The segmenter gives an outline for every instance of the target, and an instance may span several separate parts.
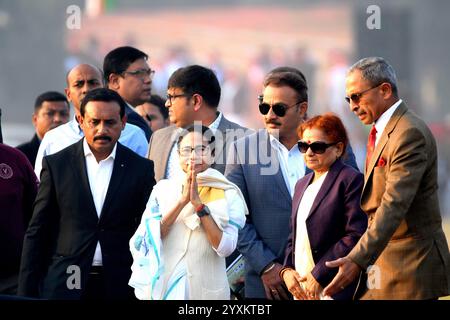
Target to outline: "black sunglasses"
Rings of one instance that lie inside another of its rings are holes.
[[[378,87],[383,83],[377,85],[367,89],[359,93],[355,93],[351,95],[349,96],[351,97],[345,97],[346,102],[349,103],[350,103],[351,100],[354,103],[359,103],[361,97],[367,92]]]
[[[259,105],[259,110],[261,114],[266,115],[269,111],[271,107],[273,111],[278,117],[284,117],[286,113],[287,109],[288,109],[297,105],[302,102],[300,101],[299,101],[294,104],[290,106],[287,105],[283,103],[276,103],[272,105],[262,102]]]
[[[338,142],[328,144],[324,142],[318,141],[309,144],[301,140],[297,142],[298,146],[299,149],[301,153],[306,153],[309,148],[310,148],[313,153],[317,154],[321,154],[325,153],[326,149],[331,146],[336,145]]]

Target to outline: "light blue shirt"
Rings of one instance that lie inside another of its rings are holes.
[[[306,169],[304,159],[299,150],[297,144],[296,144],[289,150],[276,138],[269,134],[271,146],[277,151],[277,154],[284,180],[291,197],[293,197],[296,182],[305,175]]]
[[[73,120],[65,124],[59,126],[47,132],[41,142],[37,155],[35,165],[35,173],[39,179],[42,168],[42,161],[44,156],[50,155],[60,151],[65,148],[77,142],[85,136],[74,116]],[[119,142],[141,156],[145,158],[148,150],[148,144],[144,132],[137,126],[127,123],[121,133],[119,138]]]

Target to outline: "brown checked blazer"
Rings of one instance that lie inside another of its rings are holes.
[[[412,112],[402,103],[393,114],[379,140],[365,174],[365,181],[361,198],[361,206],[368,216],[368,229],[347,257],[364,269],[373,266],[368,273],[367,290],[361,299],[432,299],[449,294],[450,264],[449,248],[443,231],[437,193],[437,154],[435,140],[425,123]]]

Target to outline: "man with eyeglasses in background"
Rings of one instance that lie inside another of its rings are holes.
[[[292,199],[296,182],[308,172],[297,145],[298,139],[297,128],[305,120],[308,107],[307,83],[304,76],[299,70],[289,67],[279,67],[267,73],[263,85],[263,93],[259,98],[259,110],[263,117],[266,128],[235,142],[230,156],[235,158],[227,160],[226,176],[229,180],[239,186],[245,197],[249,211],[246,224],[239,234],[237,248],[244,257],[246,266],[245,283],[245,298],[262,298],[279,300],[291,298],[279,274],[283,266],[284,256],[289,234],[289,224],[292,207]],[[347,158],[343,161],[357,169],[354,155],[350,147],[346,149]]]
[[[34,112],[32,116],[32,122],[35,128],[35,134],[31,140],[16,147],[18,149],[26,155],[32,165],[34,165],[40,144],[44,136],[48,131],[57,127],[60,125],[68,122],[70,115],[70,107],[67,98],[61,93],[54,91],[49,91],[43,93],[36,98],[34,108]]]
[[[34,165],[36,176],[40,178],[43,157],[57,152],[77,142],[85,136],[80,126],[80,110],[81,102],[88,92],[94,89],[104,87],[103,76],[101,70],[95,66],[88,64],[79,64],[68,71],[66,77],[67,87],[65,91],[67,98],[72,104],[74,108],[74,118],[65,124],[51,130],[46,134],[40,144]],[[138,127],[127,122],[119,138],[119,142],[141,156],[145,157],[148,151],[148,143],[142,130]]]
[[[103,70],[106,84],[108,88],[115,91],[121,95],[128,105],[126,109],[127,122],[135,125],[143,130],[148,142],[152,134],[151,130],[144,119],[136,112],[134,108],[149,100],[151,96],[151,87],[152,81],[155,71],[150,68],[147,62],[149,56],[141,51],[133,47],[127,46],[119,47],[111,51],[105,56],[103,64]]]

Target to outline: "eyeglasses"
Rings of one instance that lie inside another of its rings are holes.
[[[345,100],[348,102],[346,103],[350,103],[350,101],[353,101],[353,103],[359,103],[360,99],[363,95],[364,94],[369,91],[380,86],[382,83],[367,89],[359,93],[355,93],[351,95],[349,96],[351,97],[345,97]]]
[[[150,79],[152,79],[155,73],[155,70],[149,69],[136,69],[138,70],[130,71],[124,71],[123,74],[129,74],[133,76],[135,76],[139,78],[150,77]]]
[[[320,141],[312,142],[314,143],[309,144],[301,140],[297,143],[299,149],[301,153],[306,153],[309,148],[310,148],[313,153],[317,154],[321,154],[325,153],[326,149],[331,146],[336,145],[338,142],[328,144],[324,142]]]
[[[189,157],[191,154],[193,150],[197,156],[204,155],[206,155],[207,151],[209,148],[208,146],[202,145],[198,145],[194,147],[187,146],[180,149],[179,148],[179,152],[180,156],[185,157]]]
[[[268,114],[269,110],[272,108],[273,112],[279,117],[284,117],[286,113],[287,109],[288,109],[297,105],[303,101],[299,101],[294,104],[290,106],[281,102],[271,105],[267,103],[262,102],[262,97],[261,95],[257,97],[260,101],[259,108],[260,113],[264,115]]]
[[[171,106],[173,102],[172,100],[180,97],[189,97],[192,95],[184,93],[183,94],[179,94],[175,95],[167,94],[166,96],[166,100],[168,100]]]

